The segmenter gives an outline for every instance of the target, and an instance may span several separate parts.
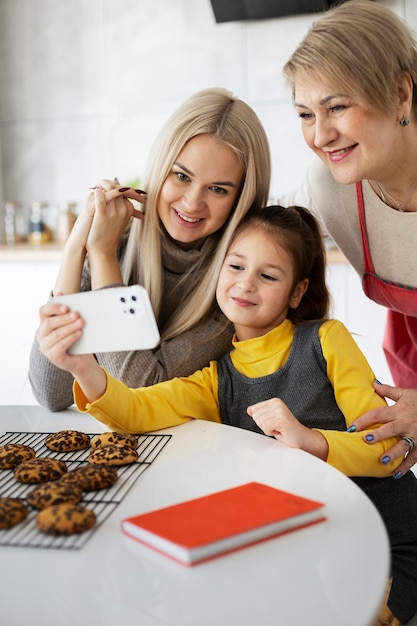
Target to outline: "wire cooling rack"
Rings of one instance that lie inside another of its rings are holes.
[[[71,549],[79,549],[83,547],[94,533],[116,508],[142,473],[150,466],[171,438],[170,434],[148,434],[138,436],[138,459],[133,463],[123,466],[115,466],[118,473],[118,480],[110,488],[89,492],[83,492],[82,504],[84,504],[96,514],[97,522],[93,528],[85,533],[66,536],[53,536],[42,533],[36,529],[35,518],[38,511],[28,506],[30,513],[23,522],[7,530],[0,530],[0,546],[12,546],[38,548]],[[36,458],[55,458],[65,462],[69,470],[88,464],[88,457],[90,453],[90,448],[72,452],[60,453],[49,450],[45,445],[45,439],[51,433],[21,432],[6,432],[0,439],[0,445],[11,443],[17,443],[27,445],[33,448],[36,453]],[[6,497],[17,498],[25,502],[27,493],[38,485],[20,483],[14,478],[13,470],[0,470],[0,497]],[[89,434],[91,439],[96,434]]]

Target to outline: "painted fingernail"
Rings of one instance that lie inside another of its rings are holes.
[[[144,191],[140,189],[136,189],[133,191],[135,191],[139,194],[146,195],[146,191]]]
[[[365,435],[364,439],[368,442],[370,442],[374,440],[374,436],[371,434],[367,434],[369,435]]]
[[[387,465],[390,461],[390,457],[388,456],[384,456],[381,460],[383,464]]]
[[[129,190],[131,188],[127,187],[122,187],[117,190],[120,192],[124,192]]]
[[[379,380],[375,378],[374,381],[376,383],[380,385],[382,385],[382,384]]]
[[[393,477],[395,479],[399,479],[402,475],[403,474],[399,471],[395,473]]]
[[[356,427],[355,425],[351,425],[351,426],[347,428],[347,432],[354,432],[356,431]]]

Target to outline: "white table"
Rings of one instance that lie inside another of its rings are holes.
[[[68,626],[93,624],[99,626],[228,626],[233,623],[242,626],[371,626],[382,599],[389,568],[389,546],[384,526],[375,508],[356,485],[334,469],[310,455],[288,448],[271,438],[231,427],[195,420],[185,425],[160,432],[172,434],[172,438],[148,470],[142,474],[120,504],[80,550],[65,550],[11,547],[0,547],[0,622],[6,626]],[[253,480],[326,502],[328,521],[262,543],[191,568],[183,566],[123,535],[119,523],[125,517]],[[59,413],[51,413],[37,406],[2,406],[0,410],[0,436],[6,431],[49,432],[72,428],[91,433],[106,430],[91,418],[72,409]]]

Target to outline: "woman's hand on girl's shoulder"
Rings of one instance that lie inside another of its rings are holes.
[[[373,425],[382,424],[378,428],[366,434],[365,441],[370,444],[376,443],[391,437],[400,437],[399,441],[384,453],[384,458],[389,457],[390,462],[407,454],[405,458],[395,471],[395,478],[399,478],[407,472],[417,461],[417,446],[411,448],[408,442],[402,437],[409,437],[417,443],[417,389],[404,389],[380,383],[375,381],[373,385],[376,392],[382,397],[388,398],[396,403],[389,406],[376,408],[364,414],[355,420],[350,428],[354,427],[356,431],[372,428]]]

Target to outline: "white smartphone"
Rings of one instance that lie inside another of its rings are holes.
[[[157,346],[160,340],[160,336],[147,291],[140,285],[116,287],[72,294],[53,297],[50,301],[65,304],[72,310],[78,311],[85,322],[81,337],[67,350],[71,354],[81,354],[152,349]]]

